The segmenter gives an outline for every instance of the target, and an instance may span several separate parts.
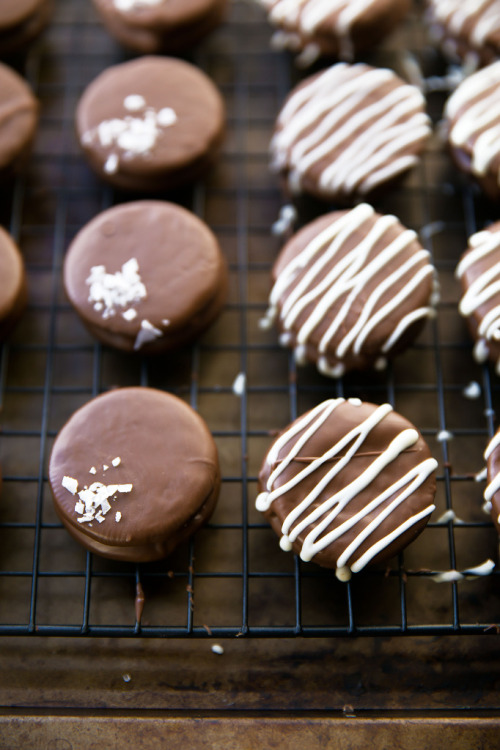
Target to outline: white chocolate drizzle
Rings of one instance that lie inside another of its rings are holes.
[[[88,300],[96,311],[100,312],[103,318],[107,319],[115,315],[118,309],[122,310],[122,315],[126,320],[130,319],[130,310],[135,308],[131,307],[147,297],[147,292],[139,272],[139,265],[136,258],[131,258],[122,265],[121,270],[114,273],[109,273],[104,265],[95,266],[91,267],[89,276],[86,280],[89,290]],[[132,319],[136,316],[132,314]]]
[[[276,170],[287,170],[289,187],[294,192],[301,192],[306,176],[313,171],[321,190],[330,194],[342,193],[348,196],[354,193],[364,195],[382,183],[407,170],[418,161],[417,153],[430,134],[430,121],[424,111],[425,103],[422,93],[414,86],[401,82],[392,71],[372,68],[363,64],[349,65],[340,62],[301,86],[287,100],[277,120],[277,130],[271,141],[272,165]]]
[[[438,573],[431,577],[434,582],[439,583],[445,583],[462,581],[490,575],[493,571],[495,567],[495,563],[490,559],[488,559],[480,565],[465,570],[461,572],[453,569],[451,570]]]
[[[399,224],[395,216],[377,216],[373,208],[367,204],[361,204],[334,221],[308,243],[305,248],[282,269],[272,289],[265,321],[273,321],[279,313],[281,326],[284,332],[281,342],[286,345],[292,341],[291,331],[295,331],[296,339],[295,355],[298,362],[305,358],[305,348],[313,332],[326,320],[331,320],[318,345],[318,368],[325,374],[336,377],[344,373],[342,361],[350,351],[359,356],[371,333],[391,315],[397,314],[398,308],[434,271],[427,251],[422,249],[409,253],[407,247],[417,239],[416,232],[405,230],[374,255],[374,248],[383,238],[385,233]],[[381,347],[382,354],[388,354],[408,328],[418,319],[431,316],[433,310],[430,304],[397,317],[394,329]],[[361,241],[342,257],[342,249],[352,236],[366,221],[372,224]],[[366,291],[367,285],[376,274],[380,279],[369,295]],[[331,364],[327,355],[332,355],[332,347],[337,363]],[[350,325],[346,326],[347,316],[356,316]],[[307,308],[307,313],[298,326],[298,318]],[[382,358],[381,366],[386,365],[386,359]]]
[[[500,153],[500,60],[480,70],[464,80],[450,97],[445,107],[445,116],[450,124],[449,139],[453,147],[466,148],[472,153],[470,170],[477,176],[484,176]],[[496,175],[500,183],[500,170]]]
[[[485,230],[472,235],[469,240],[469,248],[463,256],[456,269],[456,275],[460,280],[466,271],[480,264],[486,258],[490,257],[490,262],[486,264],[484,270],[477,275],[473,282],[469,284],[459,303],[459,311],[464,318],[471,316],[481,307],[486,306],[476,331],[476,342],[473,352],[474,358],[482,364],[490,355],[490,349],[492,344],[498,347],[500,343],[500,227],[495,231]],[[500,356],[496,362],[496,372],[500,375]]]
[[[176,113],[171,107],[164,107],[158,110],[148,106],[146,100],[139,94],[130,94],[123,99],[124,116],[102,121],[95,127],[85,132],[82,136],[82,145],[89,145],[96,142],[104,149],[112,149],[106,158],[103,168],[106,173],[113,174],[119,171],[121,159],[126,161],[138,157],[147,157],[155,147],[164,130],[176,124],[178,119]]]
[[[339,39],[339,58],[345,60],[352,60],[354,52],[351,36],[352,25],[372,6],[376,5],[379,0],[260,0],[268,12],[269,21],[276,26],[282,26],[287,29],[296,28],[296,33],[290,33],[291,39],[290,44],[292,49],[296,48],[297,44],[292,37],[298,37],[300,43],[301,37],[312,38],[322,25],[331,29],[331,33]]]
[[[484,500],[488,503],[490,502],[495,494],[500,488],[500,471],[497,475],[491,478],[486,487],[483,494]],[[500,431],[499,429],[490,440],[484,453],[484,459],[487,461],[493,453],[500,445]]]
[[[276,440],[268,453],[267,462],[270,467],[275,466],[268,478],[265,490],[256,498],[256,508],[261,511],[267,511],[274,501],[307,479],[313,472],[331,463],[326,472],[285,519],[282,525],[280,546],[285,550],[291,550],[293,543],[301,533],[305,533],[300,556],[305,561],[309,561],[319,552],[346,533],[351,531],[351,539],[337,560],[337,575],[344,580],[350,576],[350,571],[357,572],[399,536],[431,513],[436,507],[432,504],[408,518],[390,533],[374,541],[364,553],[358,553],[359,548],[378,528],[430,475],[437,468],[437,462],[432,457],[421,461],[401,477],[389,477],[390,484],[370,502],[333,529],[329,528],[359,494],[375,480],[380,483],[386,469],[405,451],[411,448],[418,441],[419,435],[415,429],[404,429],[378,454],[370,464],[351,481],[330,495],[328,488],[332,482],[338,482],[342,471],[360,449],[369,434],[393,409],[389,404],[380,405],[363,421],[342,437],[321,456],[310,459],[300,471],[285,482],[281,475],[302,451],[307,452],[307,444],[345,399],[339,398],[325,401],[299,419]],[[378,513],[367,525],[364,519],[378,509]],[[352,399],[348,402],[356,407],[361,401]],[[359,530],[352,535],[352,530],[357,526]]]

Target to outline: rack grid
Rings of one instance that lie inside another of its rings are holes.
[[[141,197],[121,194],[101,184],[84,163],[73,134],[73,111],[83,88],[103,69],[128,58],[100,25],[89,2],[58,0],[51,27],[25,60],[12,62],[27,78],[41,102],[41,122],[29,170],[1,195],[0,219],[20,245],[26,260],[30,292],[29,308],[1,354],[0,377],[3,487],[0,499],[0,635],[191,637],[385,636],[498,633],[498,574],[450,583],[435,583],[436,571],[472,569],[487,558],[497,560],[497,535],[481,508],[483,452],[500,410],[498,379],[490,368],[473,362],[470,341],[457,309],[459,290],[453,272],[468,235],[495,218],[495,208],[455,172],[437,134],[421,163],[398,190],[389,192],[374,203],[378,211],[396,214],[405,225],[416,230],[433,256],[442,287],[438,313],[415,344],[383,373],[350,375],[336,382],[307,369],[297,369],[290,353],[278,347],[276,331],[264,331],[257,325],[266,308],[270,270],[282,242],[269,231],[286,199],[268,168],[268,143],[278,109],[294,82],[304,75],[288,55],[270,50],[271,32],[260,7],[245,0],[233,0],[228,20],[190,58],[211,76],[224,94],[228,113],[228,137],[219,163],[204,183],[162,197],[190,208],[209,224],[218,237],[230,267],[230,300],[220,319],[196,345],[163,358],[145,359],[124,355],[92,342],[66,301],[61,284],[61,259],[74,234],[98,212],[116,203]],[[424,534],[387,568],[366,570],[344,585],[332,573],[281,552],[276,537],[254,508],[259,465],[275,431],[318,402],[333,395],[356,396],[378,403],[388,401],[421,429],[439,463],[437,509]],[[71,413],[90,398],[110,388],[138,384],[164,389],[186,399],[206,420],[218,444],[223,476],[221,498],[210,524],[165,562],[139,566],[114,563],[84,552],[68,536],[53,512],[47,478],[47,462],[54,436]],[[408,48],[428,75],[445,71],[441,57],[428,45],[418,6],[398,32],[366,61],[404,71]],[[301,222],[332,208],[305,201],[298,206]],[[445,92],[431,94],[428,109],[437,126],[441,115]],[[135,611],[138,591],[146,596],[142,616]],[[481,386],[478,398],[466,397],[471,382]],[[244,380],[241,393],[232,387],[238,375]],[[443,520],[445,511],[453,511],[454,518]]]

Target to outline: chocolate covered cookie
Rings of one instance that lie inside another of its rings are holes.
[[[18,248],[8,233],[0,226],[0,342],[7,337],[25,309],[27,298],[27,287],[24,261]]]
[[[459,311],[466,318],[470,333],[475,342],[473,352],[475,360],[482,363],[489,359],[495,364],[496,372],[500,375],[500,221],[473,235],[469,239],[468,248],[462,256],[456,270],[456,275],[462,286],[462,295],[459,305]]]
[[[56,511],[70,535],[91,552],[117,560],[147,562],[165,557],[179,544],[187,539],[210,517],[217,499],[220,483],[220,474],[216,446],[205,422],[191,407],[177,397],[155,389],[134,387],[110,391],[95,398],[76,411],[57,435],[50,458],[49,478]]]
[[[436,295],[435,272],[427,251],[422,248],[414,231],[405,229],[394,216],[382,216],[367,204],[360,204],[354,209],[334,212],[322,216],[300,230],[284,246],[273,268],[273,284],[267,316],[262,322],[263,328],[277,319],[282,345],[293,348],[298,363],[315,362],[321,373],[338,378],[350,369],[385,368],[388,359],[404,349],[420,331],[426,319],[432,315]]]
[[[90,165],[100,177],[119,188],[148,192],[172,188],[198,179],[215,160],[222,144],[225,122],[225,112],[222,97],[210,79],[195,66],[178,59],[154,56],[145,56],[106,69],[87,87],[78,104],[76,112],[76,125],[79,141]]]
[[[497,201],[500,197],[500,61],[484,68],[464,79],[447,101],[444,112],[447,123],[449,148],[454,162],[460,170],[474,179],[490,199]]]
[[[38,122],[38,103],[28,85],[16,72],[6,65],[0,63],[0,110],[2,114],[0,121],[0,182],[9,179],[22,168],[30,153]]]
[[[53,8],[53,0],[3,0],[0,4],[0,56],[6,56],[22,50],[40,34],[49,22]]]
[[[416,164],[430,132],[430,123],[425,111],[425,100],[417,88],[406,83],[390,70],[373,68],[364,64],[351,65],[338,63],[325,71],[305,79],[290,94],[279,114],[271,144],[272,168],[283,176],[286,188],[292,194],[308,193],[321,199],[349,204],[394,180]]]
[[[406,15],[410,7],[410,0],[363,0],[355,2],[348,0],[259,0],[267,12],[269,21],[279,29],[271,41],[275,47],[289,49],[295,52],[301,52],[300,62],[307,64],[322,56],[332,56],[345,61],[351,61],[361,52],[373,47],[395,28]]]
[[[294,551],[305,561],[312,560],[322,566],[335,569],[338,579],[348,580],[353,572],[359,572],[368,564],[385,561],[401,551],[422,531],[435,507],[433,503],[436,487],[434,472],[437,466],[423,438],[413,425],[386,404],[378,406],[355,399],[338,398],[325,401],[296,420],[277,437],[266,456],[259,475],[259,493],[256,504],[280,539],[281,549]]]
[[[123,45],[143,54],[148,54],[164,52],[177,53],[190,49],[222,22],[228,4],[228,0],[92,0],[107,30]]]
[[[216,318],[225,302],[227,291],[227,268],[217,240],[206,224],[186,209],[166,201],[137,201],[116,206],[103,212],[90,221],[75,237],[69,248],[64,261],[64,286],[69,299],[88,330],[103,343],[128,351],[146,354],[162,352],[187,344],[202,333]]]
[[[434,37],[440,44],[444,52],[452,59],[462,59],[474,57],[479,63],[484,64],[490,63],[500,55],[500,0],[427,0],[427,6],[426,19],[430,26]]]
[[[487,484],[484,492],[485,510],[489,511],[493,522],[500,535],[500,430],[498,430],[489,442],[484,454],[487,465]]]

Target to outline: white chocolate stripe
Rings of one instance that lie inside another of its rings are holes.
[[[500,444],[500,429],[491,439],[484,453],[484,459],[486,460],[490,457],[493,452]]]
[[[321,494],[351,460],[374,427],[382,421],[393,409],[388,403],[380,406],[366,419],[353,429],[320,457],[316,458],[294,477],[274,490],[274,484],[276,480],[320,427],[324,420],[344,399],[335,399],[321,404],[285,432],[274,445],[267,460],[271,464],[276,461],[280,452],[306,427],[298,449],[296,444],[271,474],[266,484],[266,490],[259,495],[256,503],[258,510],[267,510],[275,499],[287,492],[316,470],[346,449],[346,453],[336,462],[283,522],[281,547],[290,550],[297,537],[314,523],[320,521],[305,537],[300,555],[303,560],[307,561],[324,548],[353,528],[394,494],[399,493],[366,527],[362,526],[359,532],[337,560],[337,568],[343,568],[359,547],[380,525],[402,503],[427,479],[437,466],[437,462],[431,458],[425,459],[383,490],[379,495],[349,519],[328,533],[324,533],[342,510],[375,479],[382,475],[386,467],[417,442],[419,433],[411,428],[402,430],[380,454],[352,481],[327,498],[315,507]],[[409,518],[395,530],[370,546],[366,552],[351,565],[351,569],[357,571],[407,529],[432,512],[434,505],[430,505],[425,509]]]

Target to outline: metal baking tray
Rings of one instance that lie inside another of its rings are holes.
[[[101,26],[91,6],[79,0],[57,0],[53,23],[25,60],[13,62],[30,82],[41,102],[41,120],[33,156],[26,174],[1,195],[0,219],[18,241],[26,260],[30,292],[29,308],[8,343],[2,346],[0,371],[2,492],[0,500],[0,656],[3,666],[2,705],[9,708],[4,728],[14,732],[17,705],[25,727],[38,728],[49,741],[60,741],[36,711],[42,706],[91,711],[93,719],[106,708],[121,709],[126,732],[126,710],[167,710],[179,711],[191,729],[192,711],[216,712],[224,738],[224,710],[275,711],[308,719],[295,728],[297,743],[309,725],[315,742],[324,729],[315,711],[333,711],[340,741],[355,714],[369,723],[356,725],[361,742],[377,709],[403,738],[412,717],[455,716],[462,731],[495,732],[497,700],[498,635],[500,619],[498,574],[437,583],[436,575],[449,570],[463,572],[498,556],[498,539],[492,523],[482,510],[483,451],[500,415],[500,383],[489,366],[475,363],[465,325],[457,311],[459,288],[453,272],[468,235],[499,216],[497,210],[454,170],[437,132],[420,164],[399,187],[375,201],[377,211],[396,214],[404,225],[416,230],[433,257],[442,287],[438,312],[412,347],[383,373],[353,374],[334,382],[307,368],[296,368],[291,354],[278,346],[276,331],[259,328],[270,287],[270,269],[283,241],[270,230],[286,200],[268,166],[268,145],[276,113],[292,85],[305,75],[287,54],[270,49],[271,30],[260,7],[248,0],[232,0],[228,21],[188,58],[211,76],[224,94],[228,116],[227,138],[220,162],[202,184],[161,197],[181,203],[200,215],[216,233],[230,266],[230,298],[222,316],[195,346],[164,357],[143,359],[109,350],[91,340],[65,298],[61,281],[61,262],[72,236],[98,212],[116,203],[141,197],[117,192],[103,185],[86,166],[73,135],[73,111],[83,89],[103,68],[128,58]],[[330,572],[280,551],[277,538],[254,508],[258,467],[274,433],[306,409],[333,395],[357,396],[378,403],[388,401],[421,429],[439,463],[437,509],[423,535],[387,567],[364,571],[344,585]],[[54,515],[47,480],[47,461],[55,434],[74,410],[103,390],[134,384],[149,385],[180,395],[204,416],[218,444],[223,477],[220,501],[210,524],[164,562],[140,566],[120,564],[89,555],[72,541]],[[427,76],[445,74],[447,65],[428,41],[417,2],[406,22],[366,61],[407,75],[409,53]],[[333,207],[302,200],[297,225]],[[429,94],[429,113],[438,127],[446,91]],[[167,653],[169,680],[163,680],[157,660]],[[137,591],[145,593],[141,617],[136,605]],[[370,677],[360,671],[359,659],[370,666]],[[41,667],[38,677],[28,665],[32,660]],[[76,723],[65,737],[78,737]],[[226,653],[212,654],[214,641]],[[404,660],[407,676],[397,667]]]

